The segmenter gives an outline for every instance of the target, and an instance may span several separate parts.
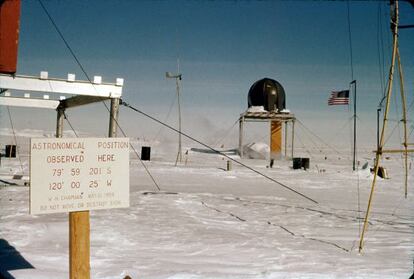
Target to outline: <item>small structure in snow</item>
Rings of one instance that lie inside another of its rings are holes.
[[[293,159],[294,141],[294,125],[296,118],[286,107],[286,101],[285,92],[281,84],[275,80],[268,78],[264,78],[257,81],[250,87],[248,94],[248,109],[240,115],[239,122],[239,153],[241,158],[243,158],[245,151],[243,143],[243,138],[244,122],[269,122],[270,126],[270,137],[269,150],[270,154],[269,158],[271,162],[282,157],[282,145],[284,145],[285,157],[287,157],[288,127],[288,123],[291,123],[292,128],[291,143],[291,156]],[[285,126],[284,139],[283,141],[282,123]]]

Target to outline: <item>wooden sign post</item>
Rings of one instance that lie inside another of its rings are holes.
[[[69,277],[72,279],[79,279],[90,278],[90,226],[89,211],[80,211],[78,212],[70,212],[69,215]],[[57,111],[57,118],[56,137],[61,139],[63,133],[64,109],[58,108]]]
[[[90,226],[89,211],[81,211],[77,212],[70,212],[69,215],[69,277],[72,279],[79,278],[77,279],[90,278]],[[57,111],[57,118],[56,137],[61,138],[63,134],[64,109],[58,108]]]
[[[69,250],[70,278],[90,278],[90,235],[89,210],[96,209],[129,207],[129,139],[125,138],[108,139],[86,138],[73,138],[67,139],[44,138],[40,139],[31,139],[30,150],[30,214],[44,214],[62,212],[69,212]],[[102,83],[102,78],[98,76],[94,77],[93,81],[77,81],[74,74],[68,74],[67,79],[50,79],[47,72],[41,72],[40,77],[3,74],[0,69],[0,83],[7,92],[0,97],[0,105],[57,109],[56,138],[62,138],[64,115],[65,109],[107,100],[111,100],[110,137],[115,137],[116,133],[118,109],[124,81],[122,78],[117,78],[115,83]],[[11,90],[33,91],[33,95],[26,93],[24,97],[12,96]],[[5,4],[19,1],[6,1],[1,7],[1,15]],[[38,96],[45,93],[51,94],[52,98],[44,96]],[[68,99],[60,94],[70,94]],[[52,96],[60,96],[58,100]]]
[[[90,279],[90,222],[89,211],[82,211],[80,212],[71,212],[69,218],[69,245],[70,249],[69,253],[70,275],[70,279]],[[119,107],[119,99],[114,97],[111,101],[109,128],[109,137],[116,137],[117,129],[117,122]]]
[[[81,211],[77,212],[69,212],[69,276],[71,279],[78,278],[90,278],[90,232],[89,211]],[[62,138],[63,132],[64,109],[58,107],[57,111],[57,115],[56,138]]]
[[[129,150],[129,140],[124,138],[114,141],[99,139],[84,139],[74,138],[63,141],[54,141],[50,139],[31,139],[31,179],[32,184],[31,191],[31,213],[38,213],[69,212],[69,279],[90,279],[90,233],[89,210],[84,210],[91,208],[102,208],[123,207],[129,204]],[[119,102],[119,98],[112,98],[109,125],[109,138],[116,137]],[[64,108],[58,106],[57,113],[56,138],[62,138],[63,132]],[[128,184],[127,190],[117,188],[111,189],[116,183]],[[49,187],[44,195],[44,183],[38,183],[42,179],[49,182]],[[46,173],[41,173],[44,168]]]
[[[78,212],[69,212],[69,254],[70,276],[71,279],[77,279],[90,278],[90,224],[89,211],[82,211]]]

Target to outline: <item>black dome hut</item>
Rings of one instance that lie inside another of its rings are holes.
[[[263,79],[256,81],[251,87],[248,93],[248,107],[255,106],[263,106],[265,110],[270,111],[276,111],[280,112],[286,108],[285,96],[285,92],[281,84],[275,80],[268,78],[263,78]]]

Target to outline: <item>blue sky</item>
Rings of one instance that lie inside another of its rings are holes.
[[[184,130],[192,130],[206,122],[219,131],[230,127],[247,105],[247,92],[253,82],[264,77],[275,78],[285,87],[287,98],[287,106],[300,120],[319,133],[335,139],[334,127],[338,128],[351,115],[348,107],[327,107],[327,100],[331,90],[346,89],[351,81],[350,55],[346,1],[122,1],[96,0],[80,1],[65,1],[53,0],[43,1],[90,76],[102,74],[104,81],[114,81],[117,76],[125,78],[124,99],[164,120],[170,104],[174,101],[175,87],[174,81],[165,79],[165,71],[176,72],[178,58],[183,76],[182,93]],[[375,113],[381,94],[381,71],[387,73],[390,54],[389,10],[388,1],[350,1],[350,11],[354,78],[358,83],[358,106],[362,135],[372,138],[372,132],[364,134],[367,130],[375,130]],[[51,24],[37,1],[22,0],[18,74],[38,75],[41,70],[48,70],[51,77],[65,77],[68,72],[75,73],[80,80],[85,78]],[[414,30],[401,31],[400,47],[406,79],[406,88],[410,95],[409,104],[413,99],[414,56],[411,49],[414,44]],[[96,122],[105,117],[104,106],[95,105],[68,112],[76,126],[81,130],[97,128]],[[132,135],[154,134],[159,128],[153,123],[141,118],[131,121],[135,117],[132,113],[121,111],[121,121]],[[401,24],[414,24],[414,10],[408,3],[401,3]],[[31,113],[16,109],[16,114],[21,116],[20,126],[41,125],[26,116]],[[54,113],[36,112],[43,115],[44,124],[54,130]],[[380,67],[379,58],[383,48],[385,62]],[[168,122],[175,125],[175,108]],[[102,124],[106,130],[107,121]]]

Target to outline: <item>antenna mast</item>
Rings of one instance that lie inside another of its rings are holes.
[[[181,134],[182,136],[181,127],[181,113],[180,94],[180,82],[182,79],[182,75],[179,71],[179,59],[177,59],[177,74],[173,74],[169,72],[166,72],[166,78],[174,78],[176,81],[176,91],[178,102],[178,128],[179,132],[178,147],[178,151],[175,164],[176,166],[178,162],[182,162],[182,139]]]
[[[408,174],[408,152],[412,152],[412,150],[408,150],[407,136],[406,101],[404,92],[403,77],[400,55],[398,45],[398,37],[399,17],[398,0],[390,0],[391,29],[393,34],[393,43],[392,56],[387,89],[387,93],[385,99],[386,100],[382,130],[376,153],[374,172],[374,177],[372,183],[364,224],[359,245],[359,252],[361,252],[363,248],[363,244],[364,236],[368,226],[368,221],[372,200],[377,178],[379,166],[383,153],[394,153],[396,152],[403,153],[405,158],[405,198],[407,198]],[[383,149],[385,142],[385,132],[387,124],[390,102],[392,90],[396,59],[397,59],[399,76],[400,88],[403,110],[403,117],[402,121],[404,125],[404,150],[385,150]]]

